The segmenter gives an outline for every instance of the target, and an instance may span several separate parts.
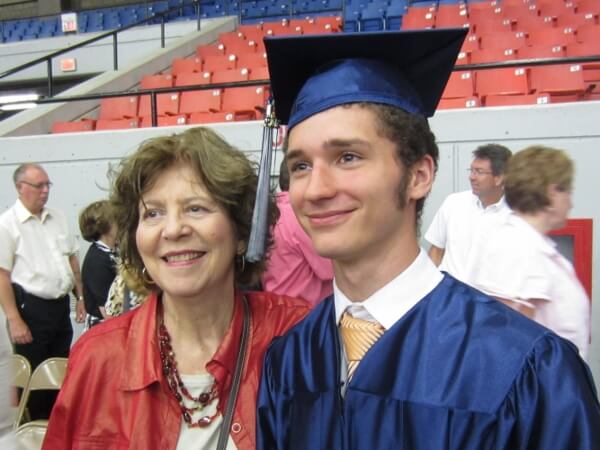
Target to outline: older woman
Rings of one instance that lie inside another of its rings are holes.
[[[208,128],[195,128],[178,135],[149,140],[122,163],[114,184],[111,200],[116,209],[121,255],[129,273],[136,275],[152,293],[139,308],[95,327],[80,339],[71,355],[68,374],[51,417],[43,449],[91,448],[182,449],[228,449],[249,450],[255,448],[255,404],[263,356],[270,340],[283,333],[306,314],[308,307],[303,301],[266,293],[241,291],[240,286],[251,285],[258,279],[264,267],[264,261],[249,263],[243,258],[250,232],[257,177],[253,166],[243,153],[233,148]]]
[[[471,256],[469,283],[495,297],[574,343],[583,358],[587,357],[589,344],[590,320],[589,300],[569,261],[559,253],[554,242],[547,236],[548,232],[563,227],[572,206],[571,197],[574,172],[573,163],[563,151],[541,146],[533,146],[519,152],[509,160],[505,181],[505,199],[514,212],[491,230],[486,230]]]
[[[110,287],[116,275],[116,256],[115,252],[116,242],[116,227],[111,207],[107,199],[91,203],[79,215],[79,226],[83,238],[91,244],[84,259],[81,272],[82,278],[85,308],[87,313],[86,322],[86,330],[98,324],[107,316],[104,307]]]

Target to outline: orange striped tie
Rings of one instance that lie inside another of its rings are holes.
[[[340,322],[340,332],[348,361],[348,382],[350,381],[355,370],[363,357],[369,349],[383,334],[385,330],[379,323],[355,318],[346,311],[342,316]]]

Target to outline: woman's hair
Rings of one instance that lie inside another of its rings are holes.
[[[257,175],[256,164],[250,161],[245,154],[230,145],[212,130],[202,127],[196,127],[176,135],[153,138],[144,142],[135,153],[124,159],[112,175],[114,179],[110,199],[116,214],[121,257],[126,270],[149,290],[156,289],[156,286],[148,282],[148,276],[143,274],[144,265],[136,245],[136,232],[139,220],[139,205],[144,193],[151,189],[157,178],[169,168],[181,164],[191,168],[215,201],[226,213],[233,225],[237,240],[241,240],[247,248],[251,227],[257,184]],[[266,259],[253,263],[246,261],[242,264],[241,256],[235,265],[235,280],[237,284],[247,286],[257,284],[265,267]],[[269,212],[269,230],[271,230],[278,216],[278,211],[271,197]],[[272,243],[270,233],[267,250]]]
[[[87,241],[91,242],[99,240],[101,236],[109,232],[114,221],[114,215],[109,201],[105,200],[101,200],[92,203],[85,208],[84,208],[79,217],[79,227],[83,238]]]
[[[551,204],[548,194],[548,187],[555,184],[559,190],[569,191],[572,186],[574,171],[573,162],[564,151],[539,145],[527,148],[513,155],[508,161],[505,179],[505,197],[508,204],[512,209],[525,213],[534,213]]]

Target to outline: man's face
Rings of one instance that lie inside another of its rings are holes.
[[[296,125],[290,132],[287,156],[287,165],[290,176],[290,198],[292,206],[302,226],[311,238],[317,251],[321,255],[338,261],[375,260],[381,255],[397,250],[403,239],[415,239],[414,223],[415,217],[413,202],[401,210],[399,196],[408,194],[410,187],[401,194],[398,189],[407,173],[396,159],[396,147],[394,143],[378,135],[374,113],[358,106],[333,108],[317,114]]]
[[[37,214],[42,211],[48,199],[50,186],[50,182],[47,174],[43,169],[36,167],[29,167],[17,183],[17,190],[21,201],[28,210],[33,214]]]
[[[492,173],[491,162],[489,159],[484,159],[476,158],[471,162],[469,179],[471,184],[472,192],[480,198],[495,195],[502,186],[503,179],[502,175],[496,176]]]

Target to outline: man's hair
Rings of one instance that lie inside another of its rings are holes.
[[[284,157],[280,165],[279,178],[279,185],[281,192],[285,192],[289,190],[289,181],[290,179],[286,161],[285,157]]]
[[[114,219],[110,203],[106,200],[102,200],[91,203],[81,213],[79,217],[79,227],[83,238],[89,242],[97,241],[103,235],[109,232]]]
[[[113,174],[113,183],[110,200],[115,212],[121,254],[126,270],[140,281],[148,277],[141,277],[144,266],[136,245],[135,235],[139,219],[139,205],[144,193],[151,189],[159,176],[172,167],[181,164],[192,169],[214,200],[227,214],[233,225],[237,240],[243,241],[247,247],[252,225],[252,219],[257,186],[257,174],[256,165],[248,159],[244,153],[233,147],[213,131],[203,127],[197,127],[176,135],[153,138],[144,142],[136,152],[121,162],[117,172]],[[235,281],[241,285],[253,285],[258,281],[265,267],[266,261],[264,257],[261,261],[235,265]],[[271,197],[269,208],[269,230],[271,230],[278,216],[278,211]],[[157,288],[145,282],[144,286],[150,290]],[[268,236],[267,250],[272,243],[271,236]]]
[[[499,144],[492,143],[478,146],[473,152],[474,158],[479,159],[486,159],[490,161],[491,168],[493,176],[498,176],[504,174],[506,170],[506,165],[512,154],[512,152],[506,147]]]
[[[14,172],[13,175],[13,181],[16,186],[17,182],[21,181],[26,171],[30,168],[37,168],[41,170],[43,170],[43,169],[39,164],[35,163],[27,162],[29,163],[24,163],[18,166]]]
[[[429,126],[427,119],[421,116],[409,113],[397,107],[388,105],[364,102],[357,105],[374,113],[376,120],[379,134],[396,144],[396,155],[399,162],[407,172],[427,155],[432,157],[434,164],[434,169],[437,173],[439,154],[439,150],[435,141],[435,137]],[[398,188],[399,206],[403,209],[406,205],[406,192],[410,180],[410,176],[403,176],[401,184]],[[426,198],[426,196],[416,201],[416,219],[417,231],[420,227],[420,221]]]
[[[548,186],[555,184],[559,190],[566,191],[571,190],[574,174],[574,164],[564,151],[539,145],[529,147],[515,154],[509,160],[505,177],[505,198],[510,207],[520,212],[527,213],[534,213],[551,204],[548,195]]]

